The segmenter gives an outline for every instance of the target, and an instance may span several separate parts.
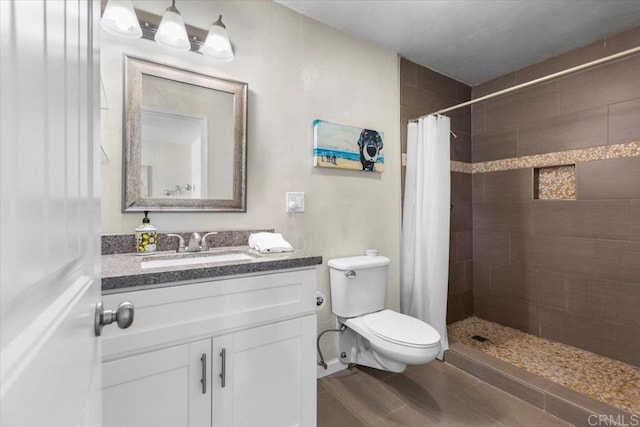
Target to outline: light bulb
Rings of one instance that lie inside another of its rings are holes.
[[[231,45],[225,25],[222,22],[222,15],[220,15],[218,20],[212,24],[209,32],[201,51],[204,54],[217,60],[226,62],[231,61],[234,57],[233,51]]]
[[[155,40],[157,43],[166,47],[181,51],[188,51],[191,47],[185,27],[183,19],[179,12],[174,6],[170,6],[166,10],[159,27],[155,35]]]
[[[133,7],[130,0],[109,0],[101,20],[101,27],[111,34],[133,39],[142,37],[142,31]]]

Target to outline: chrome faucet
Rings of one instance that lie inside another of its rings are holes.
[[[179,241],[178,246],[176,252],[180,253],[185,252],[194,252],[207,251],[209,248],[207,242],[207,237],[217,234],[217,232],[209,232],[202,236],[197,232],[193,232],[190,237],[188,245],[185,245],[184,239],[181,235],[177,234],[167,234],[166,237],[177,237]]]
[[[188,245],[186,251],[189,252],[197,252],[201,251],[201,242],[202,238],[200,234],[197,232],[193,232],[190,237]]]
[[[185,244],[184,240],[182,236],[178,234],[170,234],[172,233],[165,235],[168,237],[177,237],[179,241],[178,247],[176,251],[176,252],[180,253],[185,252]]]
[[[209,249],[207,242],[207,237],[212,235],[216,235],[218,233],[216,232],[208,232],[202,237],[201,242],[201,250],[206,251]]]

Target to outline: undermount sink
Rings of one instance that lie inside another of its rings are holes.
[[[159,260],[157,259],[141,262],[141,269],[173,267],[200,264],[211,264],[236,261],[243,261],[255,259],[257,257],[248,254],[245,252],[236,252],[234,253],[212,254],[186,254],[180,257]]]

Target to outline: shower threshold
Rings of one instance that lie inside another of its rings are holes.
[[[576,425],[589,425],[589,420],[597,420],[599,416],[606,416],[619,421],[619,425],[632,425],[635,419],[636,426],[640,421],[640,368],[563,344],[525,333],[515,329],[473,317],[448,325],[449,340],[452,344],[446,355],[447,362],[476,376],[481,379],[562,419]],[[482,343],[472,336],[480,336],[488,339]]]

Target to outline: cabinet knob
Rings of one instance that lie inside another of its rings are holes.
[[[96,307],[94,321],[94,331],[96,336],[100,336],[103,326],[116,322],[120,329],[125,329],[131,326],[134,320],[134,313],[135,311],[133,303],[129,301],[124,301],[118,305],[117,310],[105,310],[102,302],[97,302]]]

